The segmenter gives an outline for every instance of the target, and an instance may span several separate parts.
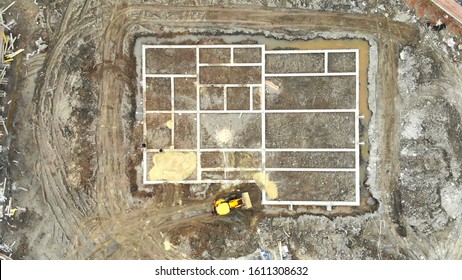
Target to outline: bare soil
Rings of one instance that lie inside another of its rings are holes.
[[[282,147],[287,148],[354,148],[354,133],[355,129],[353,119],[355,114],[349,113],[306,113],[302,114],[292,113],[272,113],[266,115],[267,124],[266,131],[266,148],[278,148]]]
[[[261,62],[261,49],[259,48],[235,48],[234,51],[234,62],[237,63],[257,63]]]
[[[191,78],[175,78],[174,81],[175,88],[174,93],[175,94],[174,99],[174,106],[175,110],[195,110],[197,106],[197,101],[196,88],[194,84],[195,79]]]
[[[274,92],[270,91],[266,96],[266,105],[268,109],[280,110],[287,109],[354,109],[356,105],[355,102],[355,82],[356,80],[354,76],[347,76],[337,77],[279,77],[268,80],[278,86],[279,90]]]
[[[324,73],[324,54],[270,54],[266,56],[266,73]]]

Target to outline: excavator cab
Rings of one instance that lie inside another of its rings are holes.
[[[229,204],[223,201],[213,205],[215,206],[214,209],[211,211],[215,214],[220,215],[226,215],[230,213],[231,209]]]
[[[233,195],[226,198],[221,198],[217,200],[214,201],[212,205],[212,214],[217,215],[221,216],[229,214],[231,210],[240,208],[249,209],[253,206],[252,205],[248,191],[239,195]]]

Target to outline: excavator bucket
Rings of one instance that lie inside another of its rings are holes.
[[[249,193],[247,192],[243,193],[242,194],[242,201],[245,208],[248,209],[252,208],[252,203],[250,199]]]

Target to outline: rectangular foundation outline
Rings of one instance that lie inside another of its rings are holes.
[[[262,171],[265,177],[267,171],[350,172],[355,172],[355,201],[278,201],[268,200],[264,191],[262,191],[262,205],[286,205],[341,206],[358,206],[360,197],[360,180],[359,109],[359,49],[300,50],[266,50],[265,45],[256,45],[142,45],[142,72],[143,114],[143,138],[147,137],[146,114],[171,113],[173,122],[175,113],[189,113],[196,114],[197,123],[196,140],[196,149],[178,149],[173,151],[185,151],[196,152],[197,158],[197,180],[169,181],[147,181],[147,153],[158,152],[154,149],[144,149],[143,154],[143,184],[179,183],[184,184],[215,183],[255,183],[255,180],[202,180],[200,158],[201,152],[212,151],[220,152],[235,151],[261,152],[262,163],[261,168],[203,168],[204,171],[256,171]],[[265,136],[266,114],[277,113],[310,113],[348,112],[355,112],[355,148],[319,149],[267,149]],[[267,77],[302,77],[304,76],[320,77],[333,76],[356,76],[356,104],[355,109],[337,109],[287,110],[265,110],[265,81]],[[223,114],[225,113],[260,113],[262,121],[262,149],[200,149],[200,114]],[[266,151],[319,152],[355,152],[355,168],[265,168],[266,156]],[[146,74],[146,50],[151,48],[188,48],[195,49],[196,55],[196,75],[188,74]],[[200,100],[199,86],[221,86],[226,88],[246,86],[250,88],[251,104],[249,110],[237,110],[227,111],[226,96],[224,102],[224,110],[200,110]],[[278,73],[265,74],[265,60],[267,54],[297,54],[300,53],[324,53],[324,73]],[[201,66],[261,66],[261,84],[209,84],[203,85],[199,83],[199,71]],[[146,111],[146,80],[150,77],[171,77],[171,92],[172,111]],[[187,77],[196,78],[196,110],[174,111],[174,78]],[[345,52],[355,53],[355,72],[328,73],[328,53],[343,53]],[[212,64],[199,62],[200,48],[229,48],[231,54],[229,63],[222,63]],[[234,63],[234,48],[261,48],[261,63]],[[261,87],[261,110],[253,110],[253,87]],[[172,145],[174,148],[174,132],[172,132]]]

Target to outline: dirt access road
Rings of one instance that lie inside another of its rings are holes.
[[[178,188],[166,189],[164,196],[172,201],[145,201],[134,198],[130,195],[132,162],[137,144],[136,129],[134,125],[134,102],[130,96],[135,94],[137,86],[132,47],[136,34],[163,36],[163,29],[182,32],[189,29],[197,31],[241,29],[285,33],[295,29],[307,32],[341,33],[377,39],[379,52],[378,77],[376,84],[377,108],[370,108],[379,116],[378,123],[380,152],[379,173],[377,184],[383,192],[383,203],[391,206],[391,194],[397,186],[398,176],[397,149],[398,111],[396,106],[398,91],[396,80],[397,74],[398,46],[417,43],[419,36],[417,30],[411,26],[375,16],[280,9],[202,7],[180,7],[130,4],[125,1],[119,1],[114,6],[108,1],[87,1],[73,0],[68,4],[60,29],[56,31],[56,42],[49,50],[43,83],[34,95],[35,115],[31,128],[38,154],[34,169],[46,201],[52,214],[50,218],[65,235],[66,240],[73,244],[65,256],[71,258],[186,258],[190,257],[169,250],[169,243],[162,240],[166,231],[194,222],[198,231],[212,222],[206,210],[207,203],[190,201],[188,206],[178,206]],[[97,117],[91,125],[81,130],[79,136],[94,139],[94,156],[97,160],[90,168],[95,183],[84,191],[72,186],[76,185],[71,174],[79,165],[66,137],[66,120],[71,114],[66,110],[73,101],[74,89],[80,86],[78,81],[82,76],[99,81],[92,89],[97,103]],[[80,62],[78,55],[88,55],[78,51],[81,46],[92,45],[91,54],[76,68],[66,62],[70,53],[76,53],[75,58]],[[391,209],[386,223],[391,227],[398,222]],[[141,244],[140,240],[147,236],[153,241]]]

